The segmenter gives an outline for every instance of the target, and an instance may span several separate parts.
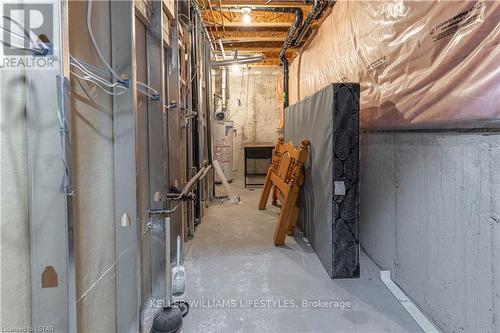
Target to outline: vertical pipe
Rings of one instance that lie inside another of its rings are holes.
[[[150,84],[160,92],[160,100],[156,101],[148,99],[148,127],[149,165],[149,209],[162,209],[166,208],[164,199],[167,192],[166,188],[167,156],[165,141],[164,105],[169,103],[165,94],[164,59],[163,34],[163,16],[162,3],[154,0],[151,4],[152,11],[151,23],[148,29],[146,38],[148,58],[148,75]],[[148,216],[151,227],[149,234],[150,240],[149,264],[151,284],[150,289],[151,296],[155,300],[165,298],[166,291],[165,283],[166,279],[164,265],[165,249],[165,234],[164,221],[160,216]],[[147,303],[142,305],[144,311],[150,308],[152,303],[147,298],[143,298]],[[142,283],[141,286],[144,290],[146,285]]]
[[[74,227],[72,215],[71,164],[71,134],[69,66],[68,2],[51,0],[49,9],[42,9],[42,16],[52,17],[54,22],[52,40],[55,60],[52,67],[45,70],[26,70],[24,83],[26,88],[26,141],[28,203],[31,283],[31,321],[26,324],[32,328],[37,327],[53,326],[54,331],[76,331],[77,325],[75,270],[74,249]],[[30,5],[26,3],[21,7],[25,14],[30,12]]]
[[[289,63],[286,57],[286,56],[282,58],[283,70],[283,77],[284,75],[283,84],[283,101],[284,109],[286,109],[289,105]]]
[[[291,46],[297,46],[305,35],[313,21],[321,14],[328,4],[328,1],[315,0],[315,1],[302,26],[302,11],[295,11],[296,17],[294,23],[290,28],[287,36],[279,55],[279,59],[283,66],[283,104],[286,109],[289,105],[289,63],[286,57],[286,50]]]
[[[116,271],[116,332],[137,332],[139,328],[140,295],[138,275],[139,269],[137,210],[136,156],[135,116],[137,104],[136,83],[135,26],[135,6],[134,2],[116,1],[110,1],[111,23],[111,63],[114,70],[118,73],[125,75],[129,81],[129,88],[124,94],[113,96],[113,145],[114,167],[115,249]]]
[[[298,9],[295,12],[295,19],[291,27],[289,28],[287,37],[280,51],[279,56],[280,61],[283,66],[283,73],[284,77],[283,82],[283,102],[284,108],[288,107],[289,102],[288,97],[288,90],[289,68],[288,70],[289,65],[288,61],[286,57],[286,52],[288,48],[292,45],[295,39],[302,24],[302,20],[303,16],[302,10]]]
[[[194,74],[192,74],[191,89],[192,93],[191,97],[192,101],[192,111],[198,114],[193,118],[192,123],[193,162],[193,166],[195,166],[197,171],[200,169],[200,142],[199,138],[200,132],[199,125],[200,127],[199,102],[199,98],[198,100],[199,92],[198,87],[200,74],[198,71],[198,63],[197,65],[198,53],[197,43],[198,41],[198,24],[195,9],[191,7],[191,18],[192,22],[191,39],[191,67]],[[198,185],[195,191],[196,199],[194,202],[194,213],[195,223],[201,219],[201,204],[200,185]]]

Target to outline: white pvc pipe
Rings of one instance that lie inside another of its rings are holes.
[[[391,278],[390,271],[380,271],[381,280],[391,292],[394,296],[401,304],[422,329],[426,333],[439,333],[441,332],[420,310],[394,282]]]
[[[212,164],[214,168],[214,169],[220,178],[224,187],[229,198],[231,198],[233,197],[233,193],[232,192],[229,184],[218,161],[216,160],[214,160]]]

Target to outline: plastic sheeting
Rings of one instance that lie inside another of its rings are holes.
[[[317,34],[291,65],[290,76],[290,99],[293,104],[332,82],[361,82],[361,125],[365,128],[435,128],[500,127],[500,47],[498,47],[500,27],[500,2],[470,2],[466,1],[436,2],[393,1],[389,2],[338,2],[320,27]]]

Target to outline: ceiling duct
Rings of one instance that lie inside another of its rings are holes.
[[[240,65],[256,63],[263,61],[267,58],[262,54],[250,56],[240,56],[239,57],[238,52],[234,52],[233,59],[217,61],[211,61],[210,64],[213,67],[229,66],[234,65]]]

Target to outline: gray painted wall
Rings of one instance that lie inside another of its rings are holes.
[[[393,278],[416,303],[426,313],[446,332],[500,332],[500,134],[418,133],[376,134],[363,134],[361,141],[361,217],[360,234],[362,246],[378,265],[391,271]]]

